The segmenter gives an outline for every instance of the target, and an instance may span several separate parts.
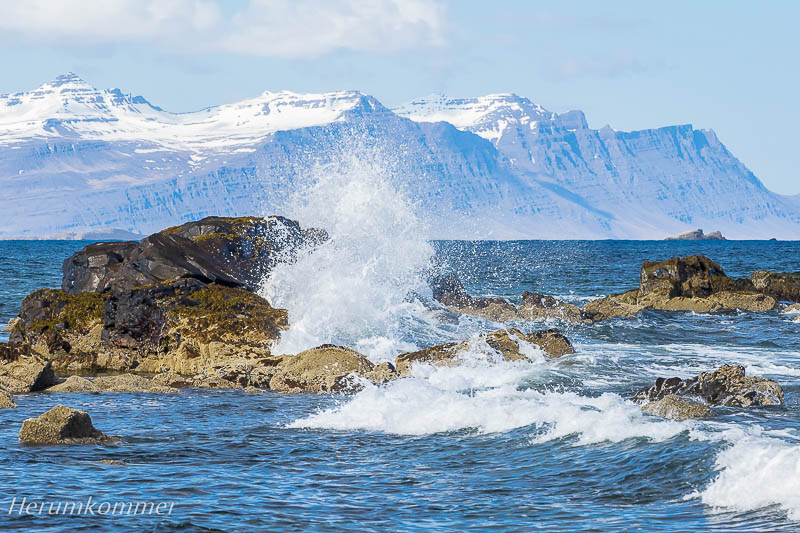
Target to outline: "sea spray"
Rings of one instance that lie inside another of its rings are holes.
[[[277,354],[292,354],[325,343],[345,345],[363,352],[375,361],[392,359],[399,352],[417,347],[406,329],[414,322],[425,321],[426,310],[413,295],[428,291],[423,275],[433,255],[433,249],[428,241],[425,221],[419,217],[415,204],[407,195],[402,184],[413,177],[402,174],[398,159],[377,148],[362,136],[356,136],[308,166],[298,179],[294,194],[289,199],[287,212],[305,226],[324,229],[330,237],[324,243],[301,252],[294,263],[277,266],[262,286],[261,293],[274,305],[288,310],[290,327],[274,350]]]

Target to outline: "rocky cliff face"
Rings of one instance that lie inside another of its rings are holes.
[[[252,99],[187,114],[170,113],[117,89],[99,90],[69,74],[32,91],[0,96],[0,185],[12,194],[0,195],[0,238],[77,238],[98,233],[147,235],[163,227],[215,215],[281,212],[310,159],[325,160],[349,151],[346,139],[355,137],[400,161],[397,178],[430,220],[432,238],[658,238],[702,226],[718,228],[729,238],[800,238],[800,202],[771,193],[710,132],[679,126],[634,132],[589,129],[582,112],[552,113],[515,94],[456,100],[441,97],[418,100],[393,112],[372,97],[353,91],[320,94],[266,93]]]

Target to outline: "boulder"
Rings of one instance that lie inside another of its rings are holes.
[[[3,390],[0,390],[0,408],[14,408],[18,406],[13,400],[12,396]]]
[[[757,290],[779,301],[800,302],[800,272],[786,273],[780,273],[761,270],[763,271],[757,271],[750,275],[749,279]]]
[[[451,342],[417,351],[399,355],[396,360],[397,372],[401,375],[407,375],[415,363],[426,363],[438,366],[455,366],[461,363],[461,354],[470,350],[473,342],[484,342],[501,355],[506,361],[526,360],[527,356],[523,353],[525,348],[520,345],[520,340],[536,345],[550,357],[560,357],[564,355],[574,353],[574,349],[568,339],[557,330],[553,329],[527,335],[514,328],[484,334],[475,339],[469,339],[459,343]]]
[[[352,378],[357,377],[365,377],[374,370],[374,365],[363,355],[348,348],[327,344],[316,348],[310,349],[293,356],[287,356],[283,358],[269,384],[270,389],[281,392],[296,393],[306,392],[323,393],[333,393],[346,391],[357,387]]]
[[[676,420],[680,420],[711,417],[715,415],[709,407],[701,403],[674,395],[675,394],[669,394],[656,401],[649,402],[642,406],[641,410],[646,413],[665,418]]]
[[[375,384],[383,384],[398,378],[399,374],[393,364],[387,361],[378,364],[374,366],[373,370],[366,373],[365,376],[368,380]]]
[[[163,230],[137,242],[94,243],[64,261],[62,289],[69,294],[110,291],[116,293],[144,285],[160,283],[178,278],[191,278],[208,284],[213,283],[235,287],[255,288],[278,261],[292,259],[297,250],[305,244],[315,244],[328,237],[323,232],[303,230],[296,221],[274,216],[265,218],[251,217],[210,217]]]
[[[654,402],[670,395],[701,398],[708,406],[744,407],[757,406],[781,405],[784,399],[783,390],[778,383],[767,378],[745,376],[745,369],[741,366],[727,365],[710,372],[702,373],[693,378],[683,380],[677,377],[669,378],[658,378],[653,386],[639,391],[633,399],[640,402]]]
[[[782,312],[786,314],[796,313],[800,313],[800,303],[796,304],[793,304],[786,307]]]
[[[35,444],[105,444],[117,440],[106,435],[94,427],[90,417],[87,412],[67,407],[63,405],[57,405],[39,417],[25,420],[19,433],[19,440],[24,443]]]

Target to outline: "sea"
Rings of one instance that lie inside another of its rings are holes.
[[[275,351],[289,354],[327,341],[350,346],[378,361],[390,360],[400,352],[454,340],[473,339],[456,368],[417,365],[409,377],[347,395],[250,393],[234,390],[185,389],[178,394],[31,394],[17,396],[18,409],[0,409],[0,531],[332,531],[798,531],[800,521],[800,314],[733,312],[707,313],[646,311],[636,318],[573,325],[555,320],[501,324],[450,313],[432,300],[425,280],[434,272],[457,272],[470,294],[519,300],[523,290],[546,293],[579,305],[597,297],[637,287],[641,262],[695,254],[710,256],[731,276],[746,276],[755,270],[800,271],[800,243],[769,241],[432,241],[408,218],[414,214],[390,206],[373,211],[367,225],[351,208],[313,221],[332,229],[330,242],[273,272],[260,290],[273,304],[288,308],[291,326]],[[689,377],[725,364],[743,365],[748,375],[777,379],[786,393],[784,406],[743,409],[719,408],[715,418],[677,422],[646,415],[628,398],[660,377]],[[62,260],[88,243],[79,241],[0,241],[0,324],[14,318],[25,295],[40,287],[60,287]],[[122,440],[110,446],[26,446],[17,441],[22,420],[41,414],[57,403],[88,411],[97,428]],[[553,360],[529,346],[527,361],[505,362],[476,337],[480,333],[514,326],[528,332],[556,326],[571,339],[577,353]],[[162,504],[162,513],[114,514],[97,512],[127,501]],[[83,503],[93,513],[49,514],[49,504]]]

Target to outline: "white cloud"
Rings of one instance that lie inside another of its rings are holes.
[[[220,51],[246,55],[288,57],[315,57],[340,49],[384,52],[443,45],[443,7],[438,1],[420,0],[250,0],[232,12],[225,12],[221,0],[0,0],[0,33],[45,43],[63,45],[88,45],[130,42],[149,42],[170,50],[209,52]]]

